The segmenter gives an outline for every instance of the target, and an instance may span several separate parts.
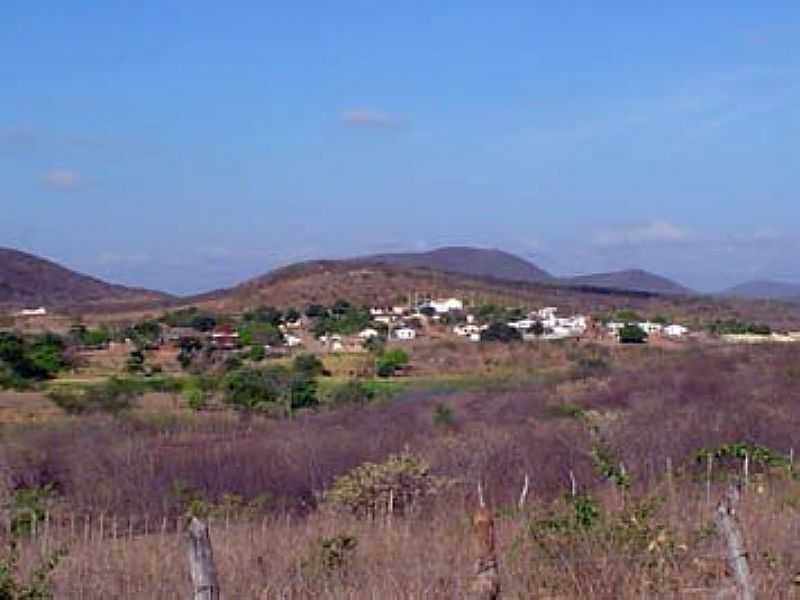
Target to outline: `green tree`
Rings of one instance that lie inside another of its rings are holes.
[[[260,362],[264,360],[266,356],[266,351],[263,345],[255,345],[250,348],[248,355],[249,360],[256,362]]]
[[[296,356],[293,361],[293,369],[298,372],[306,374],[313,377],[324,374],[325,370],[322,362],[316,355],[309,353],[304,353]]]
[[[376,363],[376,374],[380,377],[391,377],[410,362],[410,357],[404,350],[396,348],[386,351],[377,358]]]
[[[499,342],[508,343],[522,340],[522,336],[518,330],[509,326],[505,323],[500,322],[496,322],[489,325],[488,328],[481,333],[481,342]]]
[[[619,342],[625,344],[638,344],[643,343],[648,339],[648,335],[640,326],[633,324],[628,324],[619,330]]]
[[[255,345],[266,345],[275,346],[282,345],[284,341],[284,336],[277,326],[267,321],[255,320],[251,320],[242,322],[237,329],[240,337],[240,341],[244,346]]]

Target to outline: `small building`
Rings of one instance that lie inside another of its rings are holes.
[[[454,327],[453,332],[457,335],[464,337],[469,337],[475,335],[477,335],[479,338],[481,329],[477,324],[467,324]]]
[[[638,322],[638,327],[644,331],[649,335],[657,335],[663,332],[664,326],[660,323],[652,322],[648,321]]]
[[[686,327],[679,324],[671,324],[663,328],[663,334],[669,337],[678,338],[683,337],[689,333],[689,329]]]
[[[190,327],[168,327],[162,335],[164,343],[166,343],[176,347],[180,345],[183,340],[201,340],[206,339],[207,335]]]
[[[290,334],[286,334],[284,337],[284,342],[286,346],[291,348],[296,347],[303,345],[303,341],[300,337]]]
[[[463,301],[459,299],[450,297],[452,298],[431,300],[426,306],[430,307],[438,314],[445,314],[450,312],[463,310]]]
[[[402,327],[392,331],[396,339],[406,341],[414,340],[417,334],[416,330],[408,327]]]
[[[213,330],[211,336],[212,343],[218,348],[229,350],[236,349],[240,347],[239,333],[234,328],[229,325],[220,325]]]
[[[379,336],[379,332],[373,328],[367,328],[359,332],[358,336],[360,339],[365,341]]]
[[[26,317],[35,316],[46,316],[47,312],[46,307],[41,306],[33,309],[28,308],[21,310],[18,314],[18,316]]]

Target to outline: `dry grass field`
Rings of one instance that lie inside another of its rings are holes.
[[[731,481],[743,475],[742,452],[749,452],[748,482],[738,513],[759,598],[796,598],[800,571],[800,487],[791,463],[800,419],[800,349],[793,346],[650,348],[631,349],[554,345],[545,351],[496,350],[506,367],[401,388],[390,400],[279,419],[221,413],[189,415],[170,394],[150,395],[132,415],[64,417],[2,428],[0,456],[6,495],[47,488],[35,536],[22,541],[24,569],[36,565],[36,556],[61,546],[69,552],[53,573],[55,598],[176,598],[189,593],[185,524],[188,512],[210,515],[213,541],[225,598],[462,598],[471,578],[475,556],[468,519],[477,506],[476,483],[482,481],[496,524],[500,578],[505,598],[717,598],[734,583],[725,566],[723,541],[713,526],[714,506]],[[379,463],[404,450],[419,456],[446,485],[439,493],[420,497],[412,511],[366,519],[336,508],[327,497],[338,478],[367,462]],[[18,408],[25,402],[45,408],[43,397],[6,395],[5,400]],[[530,493],[523,507],[516,506],[525,474],[530,477]],[[710,478],[704,457],[714,455]]]

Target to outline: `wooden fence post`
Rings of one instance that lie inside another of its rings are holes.
[[[193,516],[189,528],[189,558],[192,583],[192,600],[220,600],[220,590],[208,528],[206,524]]]
[[[718,528],[725,540],[727,548],[727,560],[729,568],[736,581],[737,595],[738,600],[755,600],[754,592],[742,532],[735,518],[735,507],[738,502],[740,495],[738,487],[732,485],[727,494],[720,502],[717,507],[715,519]]]
[[[468,596],[470,600],[496,600],[500,598],[500,585],[498,567],[495,549],[494,528],[493,516],[485,506],[481,506],[474,515],[472,521],[477,557],[475,565],[475,576]]]

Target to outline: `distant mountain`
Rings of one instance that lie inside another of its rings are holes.
[[[688,295],[693,294],[692,290],[662,276],[639,269],[631,269],[619,271],[585,275],[561,279],[565,285],[582,286],[651,293],[669,295]]]
[[[354,259],[359,262],[378,263],[410,268],[425,268],[433,270],[479,277],[489,277],[502,280],[532,282],[553,282],[555,277],[529,261],[500,250],[458,246],[440,248],[428,252],[380,254]]]
[[[112,304],[149,302],[170,299],[167,294],[113,284],[73,271],[48,260],[20,251],[0,247],[0,305],[13,306],[31,306],[60,307],[90,304]]]
[[[800,284],[769,280],[753,280],[733,287],[723,292],[723,295],[741,298],[754,299],[766,299],[796,302],[800,303]]]

